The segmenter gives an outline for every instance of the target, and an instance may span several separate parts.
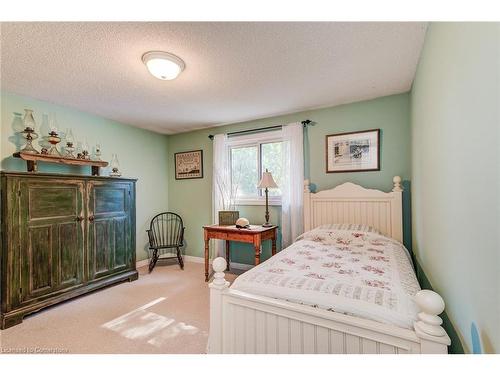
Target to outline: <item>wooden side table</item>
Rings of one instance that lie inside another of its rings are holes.
[[[208,281],[209,277],[209,239],[218,239],[226,241],[226,257],[228,268],[230,267],[230,241],[250,243],[254,244],[255,254],[255,265],[259,265],[260,261],[261,247],[262,241],[268,240],[272,240],[272,255],[276,255],[277,226],[266,227],[254,225],[247,229],[240,229],[233,225],[209,225],[204,227],[205,255],[205,281]]]

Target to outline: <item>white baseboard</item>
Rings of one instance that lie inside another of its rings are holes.
[[[146,266],[149,264],[149,259],[146,259],[138,261],[136,263],[136,268],[138,268]]]
[[[254,267],[253,265],[238,263],[231,262],[230,266],[233,268],[241,270],[248,270]],[[194,256],[184,255],[183,257],[186,262],[199,263],[204,263],[204,258],[202,257],[198,257]],[[149,259],[145,259],[136,262],[136,268],[138,268],[146,266],[149,264]],[[210,260],[210,265],[212,262],[212,260]]]
[[[230,264],[231,268],[233,268],[241,270],[248,270],[254,267],[253,265],[231,262]],[[196,263],[204,263],[204,258],[200,257],[185,255],[184,258],[186,261]],[[209,260],[210,265],[212,262],[212,260]]]
[[[185,261],[189,262],[198,263],[204,263],[204,258],[202,257],[198,257],[194,256],[184,255],[183,257]],[[211,264],[211,259],[210,262]]]

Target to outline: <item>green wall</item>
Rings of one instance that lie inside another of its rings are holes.
[[[87,137],[89,146],[93,147],[97,142],[101,143],[103,160],[111,160],[111,153],[117,153],[123,176],[138,178],[137,187],[137,259],[141,260],[147,258],[147,240],[145,232],[151,218],[154,214],[167,209],[168,201],[167,137],[148,131],[129,126],[83,112],[22,96],[1,92],[1,115],[0,150],[1,170],[26,171],[26,163],[12,157],[12,153],[16,151],[16,145],[19,141],[13,128],[14,113],[24,113],[24,108],[33,109],[38,133],[42,130],[43,134],[48,133],[47,115],[52,112],[56,113],[59,128],[64,131],[67,127],[71,128],[76,140],[82,141],[83,137]],[[39,163],[40,172],[50,172],[90,174],[90,167],[64,167],[51,164]],[[38,142],[34,142],[39,150]]]
[[[500,26],[494,23],[434,23],[429,26],[411,95],[412,149],[412,176],[413,248],[418,261],[435,290],[442,295],[447,304],[446,311],[468,353],[471,349],[470,325],[474,321],[478,326],[486,353],[500,353],[500,259],[499,186]]]
[[[288,123],[307,119],[311,119],[315,124],[309,127],[305,135],[305,174],[319,191],[347,181],[352,181],[368,187],[382,189],[388,191],[392,189],[392,177],[399,174],[406,181],[410,176],[410,139],[409,94],[400,94],[362,102],[246,122],[174,135],[168,137],[169,172],[169,209],[180,214],[184,219],[186,227],[186,255],[202,257],[204,248],[202,226],[211,223],[212,142],[207,135]],[[335,133],[368,129],[381,128],[381,171],[352,173],[329,174],[325,173],[325,135]],[[203,149],[204,155],[204,179],[175,180],[174,171],[174,152]],[[239,206],[240,215],[248,218],[253,223],[263,222],[264,206]],[[232,261],[253,264],[253,254],[251,246],[233,246]],[[280,207],[273,207],[271,211],[271,222],[280,225]],[[270,256],[270,247],[268,243],[263,250],[263,260]]]

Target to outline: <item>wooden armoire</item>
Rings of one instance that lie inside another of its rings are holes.
[[[0,172],[1,184],[1,233],[0,270],[1,330],[20,323],[25,315],[65,300],[123,280],[135,280],[138,276],[135,265],[135,180],[122,178],[14,172]]]

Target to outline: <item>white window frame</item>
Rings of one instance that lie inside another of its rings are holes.
[[[267,131],[250,134],[231,137],[228,137],[227,143],[228,147],[228,158],[229,162],[231,183],[232,183],[232,155],[231,150],[234,148],[256,146],[258,150],[257,155],[258,169],[261,177],[261,145],[263,144],[283,141],[281,128],[280,130]],[[243,197],[235,199],[235,205],[239,206],[250,205],[248,206],[257,205],[255,206],[265,205],[265,196],[263,192],[261,196],[255,197],[249,197],[247,198]],[[269,196],[269,206],[281,206],[281,196]]]

